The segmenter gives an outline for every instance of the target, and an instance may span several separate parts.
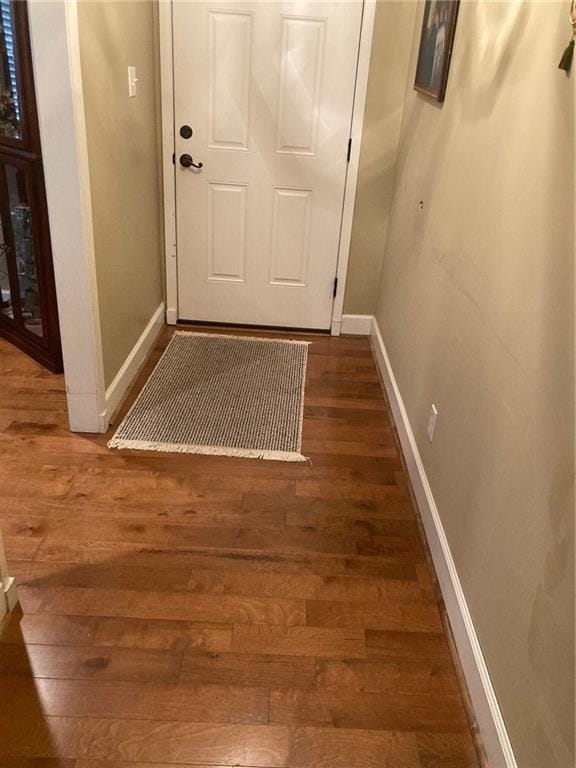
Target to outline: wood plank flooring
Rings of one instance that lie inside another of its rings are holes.
[[[461,691],[385,402],[367,339],[311,335],[307,376],[303,446],[309,464],[291,464],[219,457],[107,450],[107,436],[74,435],[67,431],[64,383],[0,339],[0,517],[11,573],[19,578],[21,605],[0,630],[0,768],[232,768],[475,768],[479,765]],[[170,338],[166,328],[122,411],[126,410]]]

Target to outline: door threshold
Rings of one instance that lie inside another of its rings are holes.
[[[254,324],[230,323],[209,322],[203,321],[185,320],[179,319],[175,327],[192,328],[207,330],[224,330],[228,329],[234,331],[244,330],[249,331],[257,331],[261,333],[273,334],[276,333],[281,334],[292,333],[304,335],[331,336],[331,329],[310,329],[298,327],[278,326],[270,326]]]

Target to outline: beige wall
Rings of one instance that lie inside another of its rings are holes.
[[[446,99],[443,108],[411,90],[422,8],[414,32],[410,72],[400,138],[398,163],[377,312],[379,322],[440,513],[512,742],[521,768],[571,768],[574,764],[574,225],[574,82],[556,68],[569,36],[566,2],[544,3],[462,2]],[[425,431],[431,403],[440,411],[433,444],[428,443]]]
[[[362,142],[344,307],[344,312],[352,314],[373,314],[375,310],[392,194],[397,149],[404,99],[406,76],[410,65],[411,37],[417,5],[411,2],[378,0],[371,54],[367,99],[364,117]]]
[[[156,61],[158,46],[154,3],[143,0],[113,2],[109,0],[83,1],[78,4],[83,85],[86,115],[96,257],[96,265],[106,386],[110,384],[163,298],[158,161]],[[127,65],[137,66],[138,92],[136,98],[127,98]]]

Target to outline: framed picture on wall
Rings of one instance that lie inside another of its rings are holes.
[[[444,100],[458,12],[459,0],[426,0],[425,4],[414,89],[428,95],[440,102]]]

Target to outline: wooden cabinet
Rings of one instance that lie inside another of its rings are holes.
[[[0,334],[55,373],[62,370],[61,350],[40,141],[37,116],[28,26],[27,5],[23,0],[0,0]]]

